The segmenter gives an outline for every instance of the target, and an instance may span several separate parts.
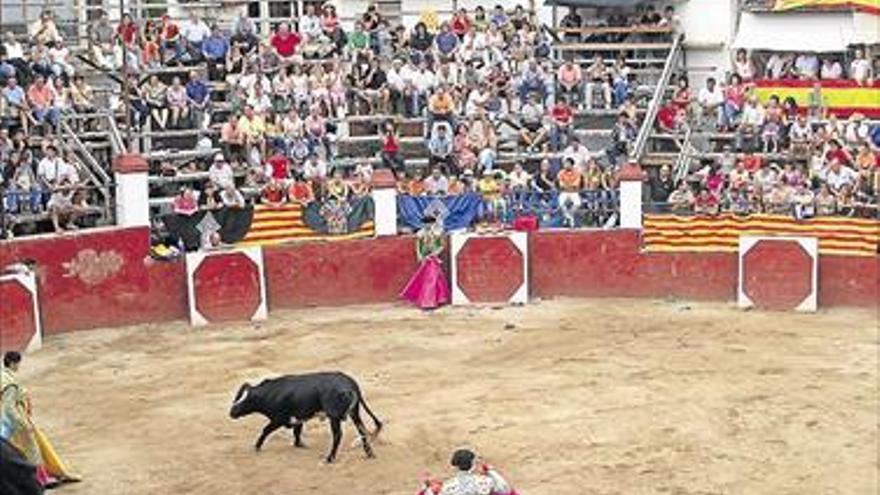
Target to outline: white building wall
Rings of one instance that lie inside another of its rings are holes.
[[[688,70],[691,85],[696,88],[702,87],[704,80],[709,77],[723,78],[730,67],[730,48],[735,37],[738,20],[737,0],[690,0],[678,6],[679,17],[686,36],[685,43]]]

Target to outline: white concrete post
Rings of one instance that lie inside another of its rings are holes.
[[[642,192],[644,177],[644,173],[637,163],[631,163],[623,166],[620,171],[619,175],[620,187],[620,228],[642,229],[642,217],[643,201]]]
[[[117,225],[121,227],[150,227],[149,206],[148,162],[140,155],[128,153],[117,156],[114,160],[113,168],[116,185],[116,203],[115,208]]]
[[[396,197],[397,193],[396,182],[390,170],[384,169],[379,169],[374,171],[372,179],[372,196],[374,203],[374,223],[376,236],[392,236],[397,235],[397,208]]]

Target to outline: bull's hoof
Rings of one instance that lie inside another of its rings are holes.
[[[335,462],[335,458],[333,457],[327,457],[325,460],[325,464],[332,464]]]
[[[301,443],[294,443],[294,448],[302,449],[306,449],[307,447],[305,444],[300,442]]]

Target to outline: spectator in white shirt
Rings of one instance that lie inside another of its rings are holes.
[[[5,33],[5,36],[3,46],[6,52],[6,59],[10,61],[16,61],[14,60],[25,61],[25,54],[23,44],[17,41],[13,32],[10,31]]]
[[[318,181],[326,179],[328,170],[326,162],[320,159],[316,154],[312,153],[307,159],[303,166],[303,175],[304,179],[312,181]]]
[[[822,65],[820,71],[820,78],[824,80],[828,80],[841,79],[843,75],[842,67],[840,63],[830,58],[826,58],[822,61]]]
[[[46,187],[53,187],[65,179],[72,184],[78,183],[78,175],[72,164],[66,163],[58,154],[57,148],[54,144],[50,144],[45,147],[45,155],[38,164],[37,169],[37,175]]]
[[[411,116],[421,115],[431,91],[436,86],[436,79],[432,71],[428,68],[426,63],[422,62],[417,72],[412,75],[412,83],[409,88],[406,95],[410,105]]]
[[[820,174],[822,179],[826,182],[833,192],[837,193],[846,186],[854,186],[858,179],[858,175],[854,170],[849,167],[842,165],[840,161],[833,158],[827,168]]]
[[[312,41],[318,39],[323,33],[320,17],[316,14],[316,8],[314,3],[308,3],[306,7],[305,15],[300,18],[298,27],[300,33],[306,37],[306,41]]]
[[[793,54],[775,52],[771,56],[766,63],[765,70],[765,77],[774,80],[782,79],[790,70],[793,60]]]
[[[516,191],[528,190],[531,182],[531,175],[525,171],[521,163],[515,163],[514,168],[508,176],[511,188]]]
[[[574,167],[583,172],[586,168],[591,156],[587,147],[581,144],[579,139],[575,137],[571,141],[569,145],[562,151],[562,161],[564,162],[569,159],[573,160]]]
[[[406,81],[404,78],[404,68],[402,60],[398,59],[394,59],[390,68],[386,73],[386,84],[390,93],[390,103],[392,113],[397,114],[401,113],[401,108],[403,101],[403,97],[406,86]]]
[[[872,77],[872,70],[870,61],[865,57],[864,50],[860,48],[855,50],[854,58],[851,63],[849,72],[850,78],[863,85],[867,83]]]
[[[192,54],[201,54],[201,47],[204,40],[211,35],[210,27],[199,17],[197,13],[193,12],[187,22],[183,24],[180,31],[181,37],[188,45],[188,51]]]
[[[715,79],[711,77],[706,80],[706,85],[699,91],[697,101],[700,108],[700,121],[703,122],[708,118],[714,117],[716,125],[721,125],[723,118],[723,111],[724,95],[722,90],[717,84]]]
[[[209,180],[216,185],[218,189],[223,190],[230,186],[234,187],[234,171],[223,155],[221,153],[217,153],[213,158],[213,162],[209,170]]]
[[[448,193],[449,181],[443,174],[439,167],[433,167],[431,175],[423,180],[423,183],[426,194],[431,195],[445,195]]]

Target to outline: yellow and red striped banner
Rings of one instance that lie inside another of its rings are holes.
[[[781,102],[790,96],[794,98],[800,108],[809,107],[811,95],[814,91],[814,84],[821,83],[822,106],[829,112],[841,117],[845,117],[857,112],[871,118],[880,117],[880,81],[876,81],[871,85],[863,86],[854,81],[848,80],[833,80],[815,81],[793,80],[759,80],[754,82],[756,94],[762,103],[766,103],[772,95],[778,96]]]
[[[743,216],[724,214],[717,216],[654,215],[645,215],[643,233],[645,249],[652,252],[737,252],[739,243],[739,237],[745,235],[775,236],[773,235],[818,237],[820,254],[829,255],[864,256],[877,256],[880,245],[880,221],[872,219],[862,219],[839,217],[824,217],[805,220],[797,220],[789,216],[762,214]]]
[[[820,9],[849,9],[876,14],[880,14],[880,0],[777,0],[772,10],[777,11]]]
[[[293,241],[340,240],[356,239],[374,236],[374,224],[372,220],[364,222],[358,230],[345,234],[331,234],[315,231],[305,224],[303,217],[303,206],[295,204],[286,204],[288,205],[276,206],[258,205],[254,207],[254,215],[250,229],[239,245],[270,245]]]

